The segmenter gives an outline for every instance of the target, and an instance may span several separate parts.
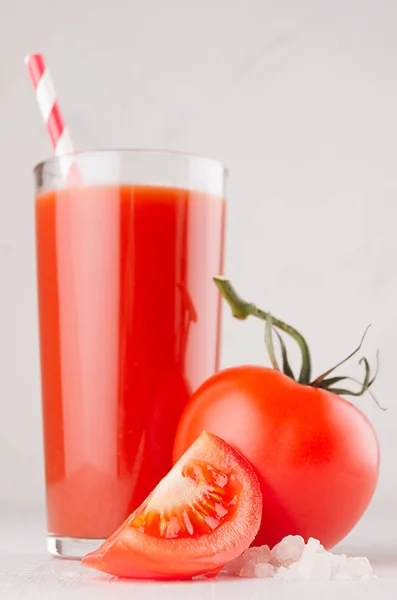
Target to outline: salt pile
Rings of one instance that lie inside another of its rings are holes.
[[[348,557],[344,555],[338,555],[327,552],[318,540],[310,538],[306,544],[301,536],[287,536],[271,550],[268,546],[254,547],[247,550],[239,557],[224,567],[227,573],[244,577],[271,578],[294,581],[303,580],[319,581],[368,579],[374,577],[372,566],[366,557]]]

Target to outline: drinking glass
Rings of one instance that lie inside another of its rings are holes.
[[[179,153],[144,150],[91,151],[50,159],[35,167],[37,263],[43,418],[49,553],[78,558],[100,545],[142,501],[172,466],[172,447],[179,416],[194,390],[218,368],[220,332],[220,298],[211,277],[222,272],[225,211],[225,168],[211,159]]]

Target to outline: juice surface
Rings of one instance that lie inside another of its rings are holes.
[[[218,368],[220,301],[212,277],[222,271],[222,259],[225,203],[223,199],[187,190],[126,185],[62,190],[39,195],[36,202],[37,255],[48,528],[53,535],[86,538],[104,538],[110,535],[141,502],[170,468],[173,439],[179,415],[194,390]]]

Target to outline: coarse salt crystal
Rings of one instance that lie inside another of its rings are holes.
[[[300,536],[294,536],[290,535],[285,537],[282,541],[275,545],[271,551],[272,563],[277,566],[289,566],[300,559],[305,549],[305,544],[304,539]]]
[[[276,568],[272,565],[269,563],[260,563],[255,565],[254,573],[257,578],[267,578],[271,577],[275,574]]]
[[[239,557],[227,565],[225,569],[228,573],[245,577],[270,578],[293,581],[303,580],[318,581],[368,579],[375,576],[368,558],[362,557],[355,557],[349,558],[344,555],[336,555],[326,551],[318,540],[310,537],[306,545],[300,536],[287,536],[271,550],[266,546],[250,548]]]
[[[369,561],[366,557],[352,557],[348,558],[343,555],[337,570],[335,574],[335,579],[342,580],[367,579],[373,577],[373,572],[372,567]]]
[[[249,577],[254,575],[254,566],[257,564],[266,564],[270,561],[271,555],[270,549],[266,544],[265,546],[249,548],[241,555],[226,565],[225,570],[230,574],[239,575],[245,577]],[[252,568],[245,565],[248,563],[253,564]],[[247,574],[251,572],[252,570],[252,574]]]
[[[255,566],[256,566],[254,562],[245,562],[244,564],[238,573],[240,577],[254,577],[255,575]]]

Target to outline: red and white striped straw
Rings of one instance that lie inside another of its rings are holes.
[[[31,54],[24,59],[33,84],[36,95],[36,99],[56,155],[61,156],[65,154],[71,155],[75,152],[72,141],[61,112],[59,103],[50,72],[45,62],[44,57],[40,54]],[[77,165],[73,156],[66,156],[60,163],[63,176],[69,183],[76,182],[78,173]]]

